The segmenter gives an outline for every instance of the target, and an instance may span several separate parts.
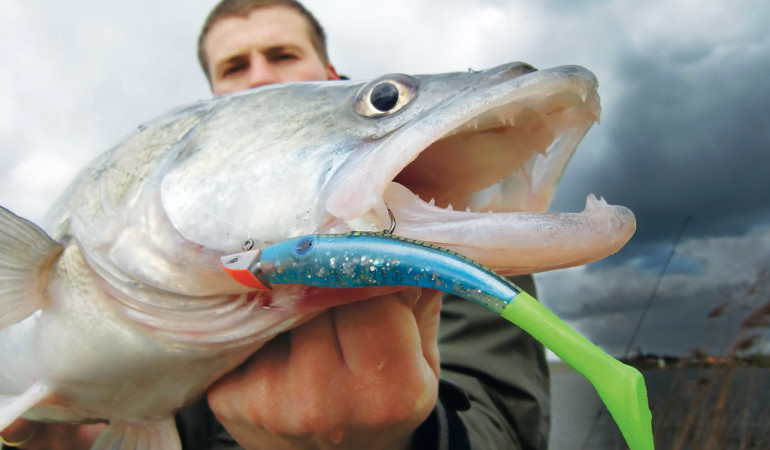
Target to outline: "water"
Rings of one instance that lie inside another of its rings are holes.
[[[675,369],[643,371],[647,386],[653,418],[653,429],[657,449],[770,449],[770,369],[741,367],[733,370],[722,368],[698,369]],[[627,449],[625,442],[610,415],[606,411],[591,384],[573,370],[552,370],[552,419],[551,450],[600,450]]]

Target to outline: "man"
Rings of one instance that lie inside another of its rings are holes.
[[[335,69],[330,63],[326,49],[325,35],[319,23],[303,6],[295,2],[253,1],[231,1],[219,3],[211,13],[201,32],[198,45],[198,56],[203,70],[215,95],[224,94],[272,83],[298,81],[332,80],[340,78]]]
[[[407,448],[414,430],[428,417],[436,402],[439,369],[436,339],[440,301],[435,294],[413,290],[327,311],[306,324],[272,341],[239,370],[219,381],[208,394],[211,408],[232,436],[246,447],[279,448],[290,442],[298,447],[322,447],[336,441],[338,448]],[[214,94],[222,94],[278,82],[340,79],[327,57],[324,33],[320,25],[299,3],[282,1],[225,1],[216,6],[203,28],[199,42],[199,57]],[[189,429],[184,419],[192,414],[184,412],[180,421],[186,434]]]
[[[545,448],[548,430],[548,381],[542,346],[502,319],[463,299],[447,298],[443,310],[435,292],[410,290],[335,308],[269,343],[240,370],[224,378],[209,391],[208,400],[216,416],[237,441],[247,448],[284,448],[288,443],[297,448],[347,448],[465,448],[470,441],[479,448]],[[298,2],[291,0],[224,0],[211,12],[199,38],[199,60],[215,95],[277,82],[339,79],[327,53],[324,31],[315,18]],[[186,422],[200,424],[200,410],[191,415],[189,410],[180,414],[182,427],[187,432]],[[531,276],[515,280],[531,293],[535,288]],[[441,374],[447,378],[439,383],[438,341],[441,345]],[[202,440],[193,433],[187,441]],[[443,323],[438,331],[439,312]]]
[[[445,298],[443,308],[436,292],[409,288],[404,291],[335,308],[272,340],[241,367],[212,386],[206,399],[181,411],[177,420],[185,449],[290,448],[381,449],[418,448],[545,448],[548,430],[548,381],[542,346],[503,319],[459,298]],[[308,10],[294,0],[224,0],[215,7],[203,27],[199,41],[199,59],[215,96],[277,82],[340,79],[327,54],[324,31]],[[42,448],[43,437],[60,436],[58,441],[85,444],[96,429],[42,427],[26,422],[2,433],[7,440],[21,440],[35,433],[26,448]],[[527,291],[535,289],[531,277],[515,280]],[[442,361],[439,369],[439,341]]]

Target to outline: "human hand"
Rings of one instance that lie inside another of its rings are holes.
[[[218,419],[238,443],[247,449],[325,449],[365,448],[369,450],[408,448],[412,433],[429,415],[436,404],[439,372],[437,337],[441,301],[437,291],[411,289],[332,308],[306,323],[272,340],[241,367],[222,378],[208,392],[208,402]]]
[[[84,425],[49,424],[23,419],[18,419],[0,433],[6,443],[18,443],[14,448],[33,450],[89,450],[99,434],[106,425],[102,424]]]

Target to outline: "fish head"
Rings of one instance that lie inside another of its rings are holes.
[[[394,234],[445,246],[505,273],[530,273],[587,263],[614,253],[624,245],[636,229],[632,212],[590,196],[582,213],[547,212],[561,177],[582,137],[599,117],[600,105],[595,75],[580,66],[565,66],[539,71],[524,63],[512,63],[481,71],[417,76],[393,74],[366,81],[276,84],[216,99],[211,109],[174,153],[160,182],[162,207],[174,228],[188,240],[221,253],[236,253],[247,240],[258,247],[306,233],[338,233],[387,229],[395,224]]]

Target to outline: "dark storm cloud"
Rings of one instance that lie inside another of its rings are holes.
[[[608,137],[602,159],[581,177],[580,183],[633,210],[638,220],[638,230],[624,254],[630,256],[651,251],[659,255],[669,249],[685,217],[690,215],[694,220],[687,227],[686,237],[742,234],[756,225],[770,222],[770,166],[768,154],[770,150],[770,84],[766,81],[770,68],[770,41],[764,37],[734,46],[673,45],[664,51],[628,51],[618,62],[618,73],[623,82],[611,113],[599,127]],[[574,194],[583,196],[585,191],[579,187]]]
[[[616,355],[622,355],[631,341],[634,329],[641,321],[641,328],[631,347],[647,352],[677,354],[682,355],[694,348],[705,348],[715,353],[724,354],[736,341],[740,322],[753,310],[766,303],[770,297],[770,272],[762,269],[770,267],[770,227],[766,230],[738,237],[715,237],[704,239],[692,239],[682,244],[677,252],[683,257],[699,262],[702,266],[700,273],[667,273],[655,289],[659,272],[641,271],[630,265],[594,269],[578,268],[538,275],[538,289],[545,304],[602,348]],[[721,305],[727,305],[723,314],[709,319],[709,312]],[[651,304],[646,316],[642,320],[642,313]]]
[[[669,286],[663,285],[653,300],[652,306],[642,322],[638,333],[632,342],[633,333],[642,318],[643,309],[637,305],[624,309],[618,306],[598,307],[586,314],[568,318],[574,326],[584,331],[592,340],[612,354],[622,355],[630,345],[631,355],[635,352],[680,355],[685,355],[693,349],[702,348],[714,354],[728,354],[739,338],[740,324],[749,313],[748,307],[757,307],[756,303],[736,306],[723,316],[709,318],[708,313],[731,297],[733,292],[748,287],[744,282],[736,282],[734,286],[724,284],[713,290],[684,294],[673,289],[676,285],[688,284],[691,280],[669,278],[665,281]]]

